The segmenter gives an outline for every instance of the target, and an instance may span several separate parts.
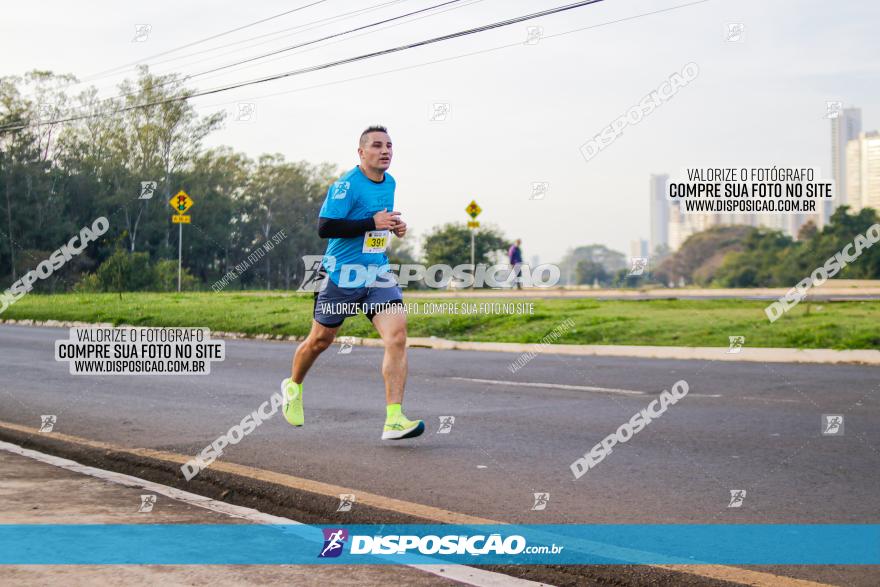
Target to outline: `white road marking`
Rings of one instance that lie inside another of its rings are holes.
[[[765,398],[754,396],[740,396],[739,400],[741,399],[766,402],[773,403],[803,403],[799,400],[795,399],[769,398]]]
[[[645,395],[645,392],[632,390],[576,385],[548,383],[519,382],[496,380],[459,377],[451,377],[452,379],[494,385],[546,388],[571,390],[628,395]]]
[[[589,386],[551,383],[527,382],[520,382],[473,378],[459,377],[451,377],[451,379],[494,385],[499,385],[542,388],[559,389],[591,392],[613,394],[638,396],[647,395],[647,392],[635,390]],[[688,393],[689,397],[717,398],[722,397],[720,394],[696,394]]]
[[[287,518],[264,513],[255,509],[226,503],[196,494],[128,475],[84,465],[71,460],[43,453],[0,440],[0,449],[12,453],[64,469],[127,487],[144,489],[189,504],[233,517],[240,518],[259,524],[305,526],[303,523]],[[543,587],[548,584],[530,581],[473,567],[461,565],[433,564],[411,564],[405,565],[427,573],[476,587],[500,587],[511,585],[518,587]]]

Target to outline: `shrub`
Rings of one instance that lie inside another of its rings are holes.
[[[103,291],[99,280],[95,273],[83,275],[81,279],[73,286],[73,291],[79,293],[95,293]]]
[[[167,259],[163,259],[156,262],[153,267],[153,281],[151,289],[155,291],[159,291],[168,292],[177,290],[178,266],[176,261]],[[195,291],[198,287],[198,280],[184,267],[181,276],[181,291]]]
[[[82,293],[107,292],[161,291],[166,292],[177,290],[177,261],[163,259],[151,264],[147,253],[130,253],[121,249],[114,252],[98,269],[95,273],[86,275],[75,285],[74,290]],[[184,269],[181,278],[181,289],[190,291],[198,289],[198,281],[188,270]]]
[[[145,253],[129,253],[123,250],[116,250],[98,269],[96,274],[102,290],[111,292],[134,291],[143,291],[149,288],[153,280],[149,260],[149,255]]]

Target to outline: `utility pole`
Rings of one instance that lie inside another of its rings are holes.
[[[474,267],[475,263],[475,228],[471,228],[471,248],[470,261],[472,269],[475,271]],[[474,283],[472,283],[472,289],[474,289]]]
[[[182,264],[182,229],[183,223],[179,223],[178,255],[178,269],[177,290],[179,294],[181,291],[181,286]]]
[[[472,219],[466,224],[470,230],[471,244],[471,250],[470,259],[471,269],[476,273],[475,264],[475,230],[481,225],[475,218],[480,214],[482,210],[474,199],[470,203],[465,209],[466,212]],[[475,287],[475,280],[471,287],[473,290]]]

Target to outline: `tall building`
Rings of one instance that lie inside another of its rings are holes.
[[[644,239],[630,240],[630,258],[648,258],[650,254],[648,241]]]
[[[668,246],[670,251],[677,251],[687,238],[693,231],[688,220],[688,215],[681,212],[681,203],[678,201],[673,201],[668,204],[667,214],[669,218],[668,223]]]
[[[835,183],[835,196],[834,200],[824,202],[817,224],[820,229],[828,222],[832,213],[838,206],[850,204],[849,189],[847,178],[847,146],[850,141],[858,138],[861,128],[861,108],[844,108],[836,117],[831,118],[831,176]]]
[[[848,203],[854,213],[868,207],[880,211],[880,133],[874,131],[859,133],[858,137],[848,142],[846,149],[846,160],[847,168],[846,179]]]
[[[670,202],[666,199],[666,192],[669,176],[665,174],[652,174],[650,178],[650,236],[649,243],[650,253],[654,252],[659,245],[669,245]]]

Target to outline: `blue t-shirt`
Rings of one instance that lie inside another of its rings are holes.
[[[394,208],[394,193],[396,182],[387,171],[382,182],[375,182],[365,176],[357,165],[331,185],[319,214],[321,218],[359,220],[370,218],[385,208],[390,213]],[[342,287],[363,287],[374,282],[376,274],[380,274],[389,270],[386,253],[363,253],[365,237],[361,235],[353,238],[330,238],[322,263],[332,281]],[[355,271],[349,268],[341,275],[344,265],[361,267],[361,271]],[[339,283],[342,276],[344,283]]]

